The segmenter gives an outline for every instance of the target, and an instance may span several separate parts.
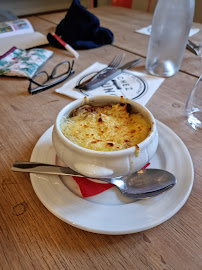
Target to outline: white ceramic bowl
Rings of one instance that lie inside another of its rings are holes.
[[[155,153],[158,145],[158,133],[155,120],[150,111],[143,106],[129,99],[123,99],[123,97],[109,96],[96,96],[88,98],[79,99],[70,103],[61,110],[58,115],[53,130],[52,139],[55,150],[59,158],[70,168],[88,177],[113,177],[130,174],[140,169],[149,162]],[[62,133],[60,129],[60,124],[64,117],[68,117],[72,110],[85,104],[97,105],[101,105],[122,103],[125,102],[131,105],[132,110],[140,112],[151,121],[151,131],[147,138],[138,145],[139,149],[139,155],[136,155],[136,147],[134,146],[126,149],[115,151],[97,151],[84,148],[75,144],[66,138]]]

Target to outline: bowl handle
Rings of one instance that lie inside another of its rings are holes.
[[[80,163],[76,163],[75,165],[74,163],[74,169],[78,172],[86,176],[96,178],[96,177],[98,178],[111,177],[114,173],[114,171],[105,167],[96,166],[96,165]]]

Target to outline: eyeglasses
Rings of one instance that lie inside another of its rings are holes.
[[[55,66],[50,76],[48,75],[46,71],[42,71],[36,74],[31,78],[29,78],[30,84],[29,82],[28,92],[32,94],[32,95],[46,90],[64,81],[74,74],[73,65],[74,67],[74,62],[73,60],[71,65],[69,61],[64,61]],[[52,81],[49,83],[47,82]]]

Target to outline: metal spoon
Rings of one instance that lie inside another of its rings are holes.
[[[111,183],[118,187],[122,194],[130,198],[136,198],[140,199],[153,197],[163,193],[170,189],[175,185],[177,181],[174,175],[167,171],[159,169],[143,169],[131,174],[132,175],[123,176],[112,178],[98,178],[105,182]],[[64,167],[42,163],[32,162],[16,161],[13,165],[11,169],[12,171],[23,172],[38,173],[43,174],[66,175],[70,176],[85,177],[78,173],[67,167]]]

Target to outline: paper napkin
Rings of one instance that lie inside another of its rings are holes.
[[[77,89],[75,89],[75,86],[89,78],[102,69],[106,67],[106,65],[98,62],[96,62],[85,70],[66,83],[61,87],[55,90],[56,92],[70,97],[76,99],[80,98],[100,95],[107,95],[122,96],[134,100],[143,105],[145,105],[149,100],[162,83],[164,80],[164,78],[156,77],[143,72],[129,71],[130,70],[125,71],[105,84],[93,90],[88,91]]]
[[[150,35],[151,33],[152,25],[149,25],[149,26],[142,28],[138,30],[136,30],[136,32],[147,35]],[[189,33],[189,37],[193,36],[194,35],[200,31],[200,29],[196,28],[191,28]]]

